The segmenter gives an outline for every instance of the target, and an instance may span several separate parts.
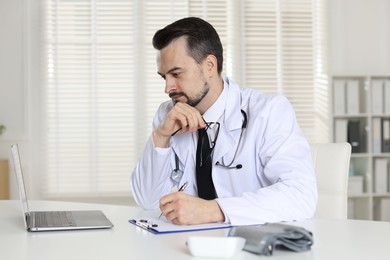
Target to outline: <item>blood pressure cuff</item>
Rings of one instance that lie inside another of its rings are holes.
[[[277,248],[299,252],[311,250],[310,249],[313,243],[313,236],[311,232],[301,227],[277,223],[268,223],[270,224],[251,226],[237,226],[232,228],[229,233],[229,236],[243,237],[247,240],[243,249],[247,251],[255,254],[268,256],[272,255],[274,249]]]

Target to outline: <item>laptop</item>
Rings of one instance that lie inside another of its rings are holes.
[[[18,145],[14,143],[11,147],[14,166],[14,171],[16,176],[22,208],[24,223],[27,230],[32,232],[39,231],[49,231],[70,230],[99,229],[112,228],[113,224],[108,219],[101,210],[55,211],[30,211],[29,209],[27,196],[24,182]]]

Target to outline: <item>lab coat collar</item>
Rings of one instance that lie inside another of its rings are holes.
[[[224,77],[224,88],[227,88],[227,101],[225,105],[225,111],[223,123],[228,131],[236,130],[237,129],[241,129],[243,119],[241,111],[242,107],[242,100],[240,88],[237,84],[227,77]]]

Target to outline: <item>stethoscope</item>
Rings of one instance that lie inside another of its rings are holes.
[[[221,162],[217,161],[215,165],[223,167],[227,169],[240,169],[244,166],[241,164],[236,164],[235,166],[231,166],[233,165],[237,155],[241,142],[243,135],[244,129],[246,129],[247,125],[247,115],[245,111],[241,110],[244,119],[242,125],[239,139],[238,144],[235,150],[235,152],[233,158],[230,162],[231,163],[225,164],[223,157]],[[175,154],[175,168],[172,172],[171,175],[171,179],[177,183],[179,183],[182,177],[184,171],[180,170],[179,163],[179,159],[176,153]]]

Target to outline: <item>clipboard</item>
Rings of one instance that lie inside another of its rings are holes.
[[[211,223],[196,225],[176,225],[170,222],[163,216],[159,219],[160,212],[157,210],[152,210],[150,211],[145,211],[141,214],[134,218],[129,220],[129,224],[130,223],[150,232],[154,234],[165,234],[183,232],[190,232],[206,230],[219,229],[232,228],[231,224],[218,222],[216,223]]]

